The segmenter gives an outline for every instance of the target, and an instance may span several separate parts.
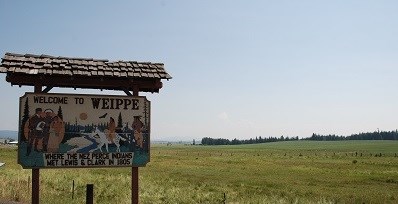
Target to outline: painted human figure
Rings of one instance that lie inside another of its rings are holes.
[[[114,143],[115,137],[116,137],[115,130],[116,132],[116,127],[115,120],[111,117],[110,116],[110,120],[108,125],[107,138],[110,142],[110,143]]]
[[[140,116],[134,116],[134,120],[132,124],[133,132],[134,130],[134,137],[136,145],[142,148],[143,148],[143,138],[142,131],[144,127],[144,125],[140,120]]]
[[[34,115],[30,118],[28,120],[25,125],[25,129],[28,129],[28,140],[27,151],[26,155],[29,156],[31,152],[33,146],[35,151],[39,151],[38,148],[38,144],[39,140],[43,138],[43,129],[45,125],[44,119],[42,116],[42,109],[38,107],[35,111],[35,115]]]
[[[51,152],[53,153],[58,152],[60,143],[61,143],[64,137],[65,128],[64,125],[63,121],[56,115],[52,118],[52,121],[50,125],[49,136],[48,144],[47,149],[48,147],[47,152]]]
[[[44,119],[45,125],[43,129],[43,151],[46,152],[47,152],[48,143],[50,134],[50,126],[53,120],[53,116],[55,115],[51,109],[47,109],[43,112],[45,112]]]

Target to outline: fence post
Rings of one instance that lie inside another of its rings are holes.
[[[36,168],[32,169],[32,193],[31,197],[32,201],[32,204],[39,204],[40,200],[39,193],[40,195],[40,169]]]
[[[132,204],[138,204],[139,202],[139,180],[138,167],[132,167],[131,175],[132,183],[131,181],[132,187],[131,191],[132,201],[131,199]]]
[[[93,184],[87,184],[86,189],[86,204],[93,204]]]
[[[72,199],[74,199],[74,191],[75,183],[73,179],[72,188]]]

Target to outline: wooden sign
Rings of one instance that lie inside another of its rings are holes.
[[[20,98],[20,120],[18,162],[24,168],[65,168],[88,167],[122,167],[131,166],[135,167],[144,166],[149,162],[150,128],[150,102],[144,97],[97,95],[48,94],[27,93]]]

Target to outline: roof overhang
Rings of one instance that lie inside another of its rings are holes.
[[[10,53],[6,53],[2,60],[0,67],[0,73],[7,73],[6,81],[13,85],[24,86],[38,86],[70,88],[80,88],[113,90],[149,92],[158,92],[162,87],[162,79],[168,80],[172,78],[166,71],[162,63],[139,62],[133,61],[125,61],[109,62],[106,60],[101,60],[82,58],[54,57],[47,55],[35,55],[27,54],[23,55]]]

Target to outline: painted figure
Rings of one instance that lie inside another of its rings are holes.
[[[144,125],[140,120],[140,116],[134,116],[134,120],[132,124],[132,126],[134,133],[134,138],[136,145],[142,148],[143,148],[143,138],[142,131],[144,127]]]
[[[108,139],[105,132],[101,132],[98,128],[95,128],[94,132],[92,134],[97,136],[99,137],[98,148],[94,149],[96,150],[97,149],[101,151],[99,152],[102,152],[102,148],[105,144],[106,151],[109,152],[108,145],[114,143],[116,147],[116,152],[120,152],[120,140],[125,141],[126,141],[126,139],[122,137],[117,133],[114,133],[114,137],[115,135],[113,142],[109,140]]]
[[[75,137],[70,139],[65,143],[67,144],[76,148],[74,148],[68,151],[68,153],[76,153],[93,152],[97,150],[101,150],[99,151],[102,152],[102,148],[105,144],[106,152],[109,152],[108,145],[108,144],[112,144],[111,143],[108,139],[106,134],[98,129],[99,128],[95,128],[95,130],[91,133],[85,134],[87,133],[83,133],[81,137]],[[119,135],[120,134],[115,133],[114,143],[116,146],[116,152],[120,152],[120,140],[125,141],[127,140],[125,139]]]
[[[44,119],[42,115],[42,109],[40,108],[36,108],[35,113],[32,117],[28,119],[28,120],[25,124],[24,128],[25,138],[27,132],[27,136],[28,142],[26,155],[29,156],[31,152],[33,146],[35,151],[39,152],[38,148],[38,144],[39,142],[43,137],[43,132],[45,125]]]
[[[106,131],[107,137],[110,142],[110,143],[114,143],[116,135],[115,136],[116,126],[115,121],[111,116],[110,119],[108,126],[108,130]]]
[[[52,118],[52,121],[50,125],[49,134],[48,144],[47,149],[48,147],[47,152],[49,152],[53,153],[58,152],[60,143],[61,143],[64,137],[65,128],[64,125],[63,121],[56,115]]]
[[[43,129],[43,140],[42,145],[44,153],[45,152],[47,152],[48,144],[50,133],[50,126],[53,120],[54,114],[53,110],[49,109],[46,109],[44,112],[44,119],[45,125]]]

